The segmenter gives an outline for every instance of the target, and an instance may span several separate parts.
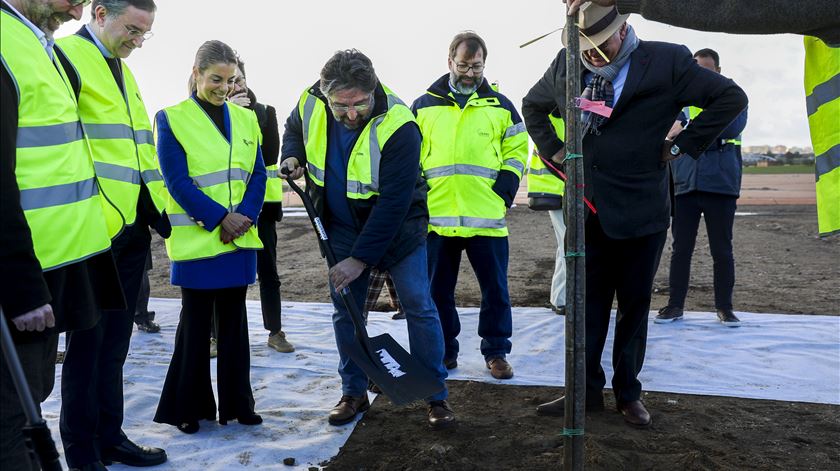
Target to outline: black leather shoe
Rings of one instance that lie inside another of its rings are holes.
[[[428,417],[429,424],[433,430],[440,430],[452,427],[456,424],[456,421],[454,412],[449,405],[447,401],[433,401],[429,402]]]
[[[544,416],[563,417],[565,413],[565,396],[562,396],[556,400],[541,404],[537,408],[537,415]],[[586,400],[585,405],[585,412],[599,412],[605,410],[603,396],[599,399]]]
[[[565,305],[563,306],[552,306],[552,310],[555,314],[563,316],[567,315],[566,314],[566,307]]]
[[[458,366],[457,358],[451,358],[453,359],[444,360],[444,365],[447,370],[451,370],[457,368]]]
[[[70,468],[70,471],[107,471],[107,469],[103,463],[99,461],[90,463],[74,468]]]
[[[370,405],[366,392],[361,396],[356,397],[347,395],[343,395],[337,405],[329,412],[329,424],[334,425],[342,425],[353,421],[358,413],[363,412],[369,409]]]
[[[154,466],[161,464],[167,461],[167,456],[165,450],[138,445],[127,439],[119,445],[102,449],[102,464],[109,465],[115,462],[119,462],[129,466],[141,467]]]
[[[678,307],[670,306],[666,306],[658,311],[658,315],[654,319],[654,323],[659,324],[669,323],[683,319],[683,309]]]
[[[731,309],[717,309],[717,316],[721,323],[729,327],[740,327],[740,320],[736,317]]]
[[[140,322],[136,323],[138,331],[150,333],[158,333],[160,330],[160,325],[151,320],[147,320]]]
[[[251,413],[251,414],[243,416],[237,417],[236,419],[240,424],[245,425],[257,425],[262,424],[263,420],[261,416],[255,413]],[[234,419],[221,418],[220,416],[219,421],[219,425],[227,425],[228,421]]]
[[[199,429],[199,423],[196,421],[189,422],[185,422],[177,425],[178,430],[186,434],[192,434],[196,433]]]
[[[623,415],[625,422],[636,427],[648,427],[651,423],[651,417],[641,400],[634,400],[636,401],[622,402],[617,402],[617,410]]]

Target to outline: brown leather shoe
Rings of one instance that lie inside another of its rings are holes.
[[[633,426],[640,427],[648,427],[651,423],[651,417],[641,400],[634,400],[636,401],[622,402],[617,402],[617,410],[623,415],[625,422]]]
[[[432,401],[429,403],[428,416],[428,420],[430,425],[433,430],[439,430],[452,427],[456,424],[455,414],[449,405],[447,401]]]
[[[487,360],[486,364],[491,374],[494,378],[502,380],[513,378],[513,370],[511,366],[504,357],[498,357]]]
[[[562,396],[557,399],[537,406],[537,415],[544,416],[563,417],[565,413],[565,396]],[[605,410],[603,398],[599,400],[595,399],[586,401],[585,406],[585,412],[597,412]]]
[[[366,393],[361,396],[357,397],[345,395],[342,396],[339,402],[329,413],[329,424],[334,425],[342,425],[353,421],[358,413],[363,412],[369,409],[370,404]]]

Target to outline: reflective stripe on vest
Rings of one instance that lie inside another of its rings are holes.
[[[230,103],[224,105],[229,113],[231,132],[230,142],[221,134],[216,126],[194,99],[190,98],[174,106],[164,109],[174,136],[185,150],[189,177],[201,192],[233,213],[243,199],[256,162],[257,147],[260,142],[259,126],[255,114],[249,110]],[[170,196],[165,208],[173,231],[166,242],[167,254],[174,261],[186,261],[210,258],[241,249],[260,249],[262,245],[257,234],[256,226],[252,226],[243,236],[228,244],[221,243],[221,223],[211,231],[204,229],[202,221],[195,220]]]
[[[421,147],[421,168],[429,186],[428,203],[430,216],[429,231],[447,237],[467,237],[480,236],[503,237],[508,235],[505,217],[507,210],[504,199],[492,189],[501,171],[509,171],[521,179],[525,169],[528,141],[523,122],[514,123],[515,116],[503,103],[504,97],[494,93],[481,96],[474,92],[462,108],[451,95],[443,96],[427,90],[427,105],[417,107],[417,121],[423,136]]]
[[[35,254],[43,270],[48,271],[80,261],[107,250],[111,246],[103,215],[102,200],[97,187],[92,160],[81,130],[75,97],[60,62],[51,60],[34,33],[14,15],[5,10],[0,13],[0,60],[9,73],[18,93],[18,126],[15,175],[20,192],[20,202],[30,231]]]
[[[142,173],[157,169],[156,155],[149,118],[134,77],[124,62],[120,60],[123,94],[99,48],[91,40],[75,34],[56,41],[77,71],[81,85],[79,97],[79,110],[85,132],[89,140],[96,169],[105,197],[115,205],[118,211],[105,208],[106,221],[112,238],[120,232],[123,226],[135,223]],[[146,183],[158,211],[163,211],[165,198],[159,194],[165,191],[162,180],[152,180]]]
[[[434,226],[451,227],[462,227],[480,229],[506,229],[506,221],[504,218],[498,219],[489,219],[481,218],[460,216],[462,217],[431,217],[429,221],[430,225]]]
[[[406,123],[414,121],[414,117],[409,108],[387,88],[383,86],[387,99],[387,110],[385,114],[371,118],[361,132],[350,154],[347,166],[346,196],[350,199],[366,199],[379,194],[379,173],[382,150],[393,133]],[[306,90],[300,97],[298,108],[302,121],[303,135],[307,158],[307,167],[310,179],[318,186],[324,186],[324,170],[326,163],[327,122],[328,116],[325,103]]]
[[[804,80],[810,133],[815,156],[816,193],[819,233],[823,236],[840,233],[840,48],[831,48],[817,38],[806,36],[804,40],[806,52]]]
[[[529,161],[529,167],[527,175],[527,191],[529,197],[541,197],[550,196],[562,197],[564,194],[565,182],[559,178],[546,167],[540,156],[535,146]],[[556,116],[553,112],[549,117],[550,121],[558,138],[563,142],[565,134],[565,123],[561,116]]]

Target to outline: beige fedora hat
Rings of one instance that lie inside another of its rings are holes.
[[[578,12],[578,22],[580,33],[580,50],[585,51],[600,45],[616,32],[628,18],[630,14],[619,14],[616,6],[608,7],[603,7],[591,2],[583,5]],[[565,47],[568,43],[566,29],[562,36],[562,42]]]

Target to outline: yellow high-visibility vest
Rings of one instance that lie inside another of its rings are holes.
[[[264,202],[282,202],[283,198],[283,188],[282,184],[283,180],[279,176],[279,164],[273,164],[275,165],[266,166],[267,178]]]
[[[152,127],[135,78],[125,63],[121,60],[121,68],[125,97],[115,81],[112,72],[98,47],[90,40],[75,34],[56,41],[78,72],[81,85],[79,100],[79,110],[83,126],[90,143],[96,173],[105,195],[117,208],[106,206],[105,215],[111,237],[115,237],[122,229],[123,225],[134,225],[141,180],[145,183],[159,212],[165,209],[166,191],[157,163]]]
[[[383,86],[387,99],[387,112],[370,118],[358,138],[350,154],[347,168],[346,195],[348,199],[367,199],[379,194],[379,171],[381,159],[381,152],[390,137],[403,125],[415,121],[411,110],[387,87]],[[317,186],[324,187],[326,160],[328,115],[326,109],[326,104],[307,89],[302,94],[299,101],[298,108],[302,121],[308,173],[311,180]]]
[[[462,237],[483,236],[503,237],[509,235],[505,217],[507,209],[504,201],[492,188],[501,170],[507,170],[521,178],[526,164],[528,139],[523,122],[513,123],[513,116],[496,94],[480,97],[475,91],[462,109],[451,97],[439,97],[428,90],[426,93],[441,100],[439,104],[417,108],[417,121],[423,136],[421,147],[421,168],[428,183],[429,231],[448,237]]]
[[[192,97],[180,103],[164,109],[173,134],[185,151],[189,176],[198,189],[214,201],[233,213],[243,199],[256,162],[257,147],[260,143],[260,132],[256,116],[252,111],[231,103],[225,103],[229,113],[231,129],[230,142],[226,139],[200,106]],[[170,196],[165,208],[173,231],[165,243],[169,257],[172,261],[186,261],[210,258],[241,249],[259,249],[263,248],[257,233],[256,225],[251,226],[244,235],[228,244],[221,243],[221,223],[210,232],[193,218]]]
[[[806,52],[804,77],[807,109],[812,144],[815,156],[816,195],[819,234],[823,236],[840,233],[840,47],[830,47],[817,38],[806,36],[804,40]]]
[[[20,203],[30,230],[35,254],[45,272],[85,259],[109,249],[110,243],[92,159],[80,124],[76,100],[67,76],[57,59],[52,60],[32,31],[16,16],[4,10],[0,15],[0,58],[10,74],[18,92],[18,130],[16,140],[16,163],[15,174],[20,193]]]
[[[527,188],[529,200],[529,207],[536,210],[561,209],[565,186],[565,182],[549,170],[540,157],[538,150],[535,145],[530,159],[527,174]],[[565,124],[563,118],[552,113],[549,118],[559,139],[564,142],[565,132]],[[546,156],[548,160],[552,156]]]

